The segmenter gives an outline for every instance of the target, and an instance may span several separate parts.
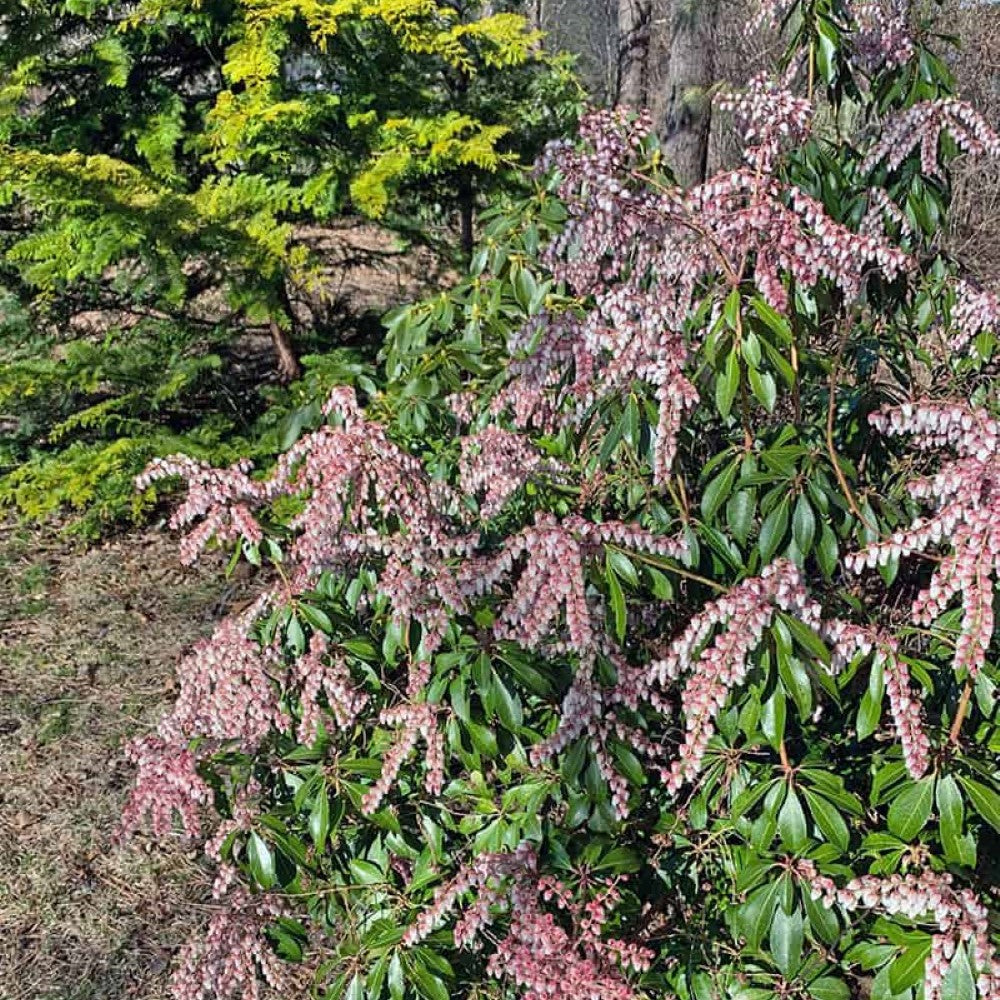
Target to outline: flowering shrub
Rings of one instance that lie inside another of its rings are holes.
[[[671,183],[644,117],[598,111],[584,121],[579,143],[552,146],[539,166],[537,197],[495,220],[464,285],[389,318],[382,390],[362,399],[351,385],[335,389],[316,425],[262,478],[245,464],[217,470],[182,457],[152,464],[142,482],[180,475],[190,491],[173,518],[188,562],[213,540],[272,570],[273,586],[181,663],[175,710],[129,750],[138,772],[122,832],[136,831],[147,813],[158,837],[175,817],[191,837],[217,812],[205,851],[217,868],[217,911],[185,951],[174,983],[177,1000],[257,996],[256,972],[280,989],[297,963],[324,997],[694,998],[810,997],[814,1000],[998,1000],[1000,967],[994,932],[1000,799],[992,604],[997,563],[997,427],[989,368],[998,313],[993,297],[966,284],[937,250],[936,232],[949,207],[948,164],[960,150],[992,154],[1000,139],[950,92],[946,71],[895,6],[813,0],[764,10],[785,20],[790,45],[778,77],[719,98],[745,134],[745,163],[685,192]],[[869,114],[863,135],[833,143],[814,113],[821,100],[837,115],[848,98]]]

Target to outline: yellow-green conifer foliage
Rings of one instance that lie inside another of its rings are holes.
[[[29,317],[33,336],[12,338],[0,315],[0,395],[17,422],[13,443],[0,447],[0,478],[16,473],[17,495],[0,483],[0,504],[56,477],[31,473],[77,448],[102,448],[127,427],[131,440],[173,433],[182,402],[164,408],[156,386],[121,384],[111,375],[56,401],[73,317],[93,310],[142,317],[142,324],[108,336],[146,360],[144,379],[156,372],[166,386],[189,385],[169,366],[189,363],[227,332],[259,324],[276,338],[302,339],[290,300],[316,291],[319,266],[296,235],[300,228],[352,210],[439,240],[461,218],[467,238],[473,210],[512,182],[516,164],[529,160],[545,140],[564,131],[577,111],[578,91],[566,63],[546,55],[523,18],[510,12],[482,16],[482,4],[406,0],[0,0],[0,293],[16,301]],[[228,318],[206,338],[183,333],[184,348],[162,372],[160,337],[175,337],[208,287],[221,294]],[[213,440],[225,441],[225,422],[213,415]],[[52,414],[46,418],[44,393],[52,393]]]

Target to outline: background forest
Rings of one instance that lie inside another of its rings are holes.
[[[0,999],[487,997],[984,1000],[1000,996],[996,943],[1000,794],[993,615],[996,320],[1000,317],[1000,16],[989,3],[706,0],[0,0],[0,787]]]

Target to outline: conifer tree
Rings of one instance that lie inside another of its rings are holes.
[[[346,211],[358,212],[410,233],[442,230],[461,214],[465,245],[471,244],[474,208],[507,185],[520,158],[527,160],[574,115],[577,92],[566,62],[546,56],[523,16],[507,12],[484,15],[479,1],[459,5],[432,0],[148,0],[130,4],[117,0],[0,0],[0,283],[34,321],[63,332],[73,316],[90,311],[190,325],[193,302],[207,292],[223,291],[225,324],[230,331],[248,325],[269,328],[284,379],[299,377],[292,299],[322,295],[319,264],[296,234],[301,223],[323,223]],[[0,386],[0,399],[16,410],[39,391],[39,347]],[[101,394],[84,393],[87,413],[94,404],[118,406]]]

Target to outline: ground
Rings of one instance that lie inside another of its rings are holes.
[[[0,1000],[158,1000],[166,996],[171,960],[196,919],[207,912],[207,880],[198,853],[179,844],[166,851],[139,840],[119,848],[111,838],[131,777],[122,752],[123,740],[152,726],[172,696],[174,662],[187,644],[210,631],[214,620],[246,600],[253,583],[226,581],[218,562],[190,571],[179,566],[173,541],[163,529],[131,534],[87,551],[72,548],[51,534],[0,526],[0,993]]]

